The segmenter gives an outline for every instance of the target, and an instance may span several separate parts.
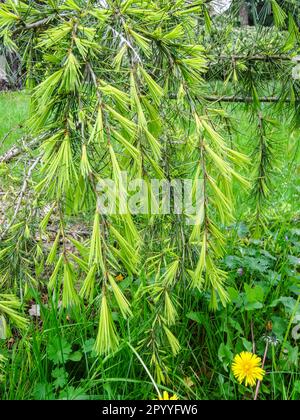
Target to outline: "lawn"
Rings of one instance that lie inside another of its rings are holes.
[[[29,113],[29,97],[26,93],[22,92],[2,92],[0,95],[0,110],[1,114],[0,117],[1,121],[0,128],[0,151],[3,152],[13,145],[16,140],[20,138],[22,131],[22,124],[26,119]]]

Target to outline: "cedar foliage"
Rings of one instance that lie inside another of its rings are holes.
[[[48,271],[47,288],[55,302],[61,300],[62,306],[74,314],[88,304],[95,308],[99,322],[96,344],[97,353],[104,354],[117,350],[121,340],[118,323],[132,317],[138,322],[147,307],[147,327],[135,341],[148,352],[158,382],[164,382],[167,375],[167,353],[177,354],[181,345],[171,330],[180,315],[189,309],[185,306],[189,299],[200,299],[204,292],[209,294],[211,310],[227,303],[229,298],[226,289],[227,274],[220,265],[227,239],[226,227],[235,221],[235,198],[232,187],[237,183],[254,195],[256,212],[252,225],[259,232],[266,227],[263,205],[268,196],[274,150],[266,128],[274,123],[262,115],[264,102],[260,95],[261,87],[270,76],[270,68],[280,85],[275,105],[281,110],[289,109],[296,124],[299,117],[299,81],[291,79],[292,59],[299,45],[299,32],[293,13],[271,0],[277,30],[263,28],[253,35],[271,42],[252,43],[246,47],[241,34],[232,42],[229,21],[211,22],[209,2],[195,1],[108,0],[104,1],[70,0],[17,1],[9,0],[0,6],[0,24],[2,41],[7,48],[21,55],[27,88],[31,91],[31,117],[26,124],[31,136],[37,140],[31,153],[36,165],[28,181],[35,192],[34,202],[19,211],[9,229],[3,232],[0,249],[2,284],[7,287],[18,282],[22,300],[29,287],[37,287]],[[128,195],[123,174],[125,170],[130,179],[142,178],[151,189],[151,178],[167,179],[188,178],[193,180],[193,197],[198,179],[202,180],[203,197],[191,226],[188,214],[146,214],[135,216],[126,211],[117,215],[102,215],[97,205],[98,185],[106,178],[112,178],[118,187],[117,205],[122,206],[121,198]],[[221,105],[221,98],[208,98],[207,83],[220,78],[236,87],[235,94],[246,98],[259,125],[259,133],[252,179],[246,179],[251,160],[232,145],[229,117]],[[0,311],[20,327],[26,326],[14,311],[20,305],[14,296],[5,296]],[[89,224],[87,237],[74,239],[66,230],[66,224],[76,217]],[[47,236],[49,224],[54,213],[58,216],[55,239],[46,253],[40,238]],[[140,285],[134,297],[115,280],[119,272]],[[115,321],[116,307],[120,317]],[[46,207],[46,215],[40,212]]]

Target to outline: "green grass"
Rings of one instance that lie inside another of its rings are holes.
[[[238,384],[229,369],[234,355],[244,350],[252,351],[252,332],[253,330],[258,355],[262,355],[265,347],[266,322],[271,320],[278,345],[269,349],[266,365],[267,374],[263,382],[260,395],[260,399],[300,399],[300,377],[298,345],[291,332],[300,319],[299,292],[299,262],[300,246],[299,211],[299,168],[298,130],[290,132],[288,123],[284,123],[277,131],[276,138],[283,151],[288,151],[289,160],[282,159],[283,152],[278,152],[279,160],[274,178],[274,189],[270,197],[269,207],[274,210],[269,220],[269,232],[261,238],[254,238],[248,228],[246,215],[250,210],[249,192],[245,192],[237,204],[238,221],[229,230],[229,238],[222,266],[229,274],[228,284],[231,302],[226,308],[219,308],[214,314],[208,311],[209,296],[198,291],[181,297],[182,306],[189,309],[188,313],[181,312],[179,321],[173,331],[182,345],[182,349],[177,357],[167,354],[170,382],[158,385],[159,389],[175,393],[181,398],[196,399],[253,399],[253,393],[250,389]],[[146,307],[138,320],[118,320],[121,336],[126,337],[117,353],[99,359],[92,350],[97,328],[97,317],[93,305],[77,311],[57,310],[57,302],[46,294],[46,288],[39,290],[32,288],[24,309],[27,314],[33,302],[41,306],[41,315],[39,319],[32,318],[28,330],[21,336],[13,329],[13,340],[0,340],[0,351],[7,359],[4,370],[5,377],[0,385],[0,399],[56,399],[60,398],[77,399],[156,399],[156,392],[144,365],[152,372],[148,355],[142,347],[132,352],[126,341],[135,343],[144,338],[144,332],[148,327],[150,315]],[[0,95],[1,139],[10,130],[22,122],[28,113],[28,96],[22,93],[9,93]],[[244,108],[228,106],[228,111],[236,120],[237,133],[233,137],[235,145],[247,153],[252,152],[255,131]],[[120,286],[133,295],[138,291],[140,278],[129,283],[125,280]],[[22,130],[11,133],[4,147],[12,145]],[[118,318],[117,312],[112,315]]]
[[[0,94],[0,118],[1,122],[0,127],[0,152],[3,152],[13,145],[17,139],[19,139],[23,132],[22,128],[22,124],[26,119],[29,113],[29,97],[26,93],[22,92],[4,92]]]

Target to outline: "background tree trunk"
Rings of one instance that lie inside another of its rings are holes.
[[[242,2],[239,13],[240,18],[240,22],[242,27],[250,25],[249,24],[249,13],[248,8],[245,1],[242,1]]]

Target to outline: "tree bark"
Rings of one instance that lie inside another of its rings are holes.
[[[243,0],[241,5],[239,13],[240,21],[241,26],[244,27],[249,25],[249,13],[248,8],[245,1]]]

